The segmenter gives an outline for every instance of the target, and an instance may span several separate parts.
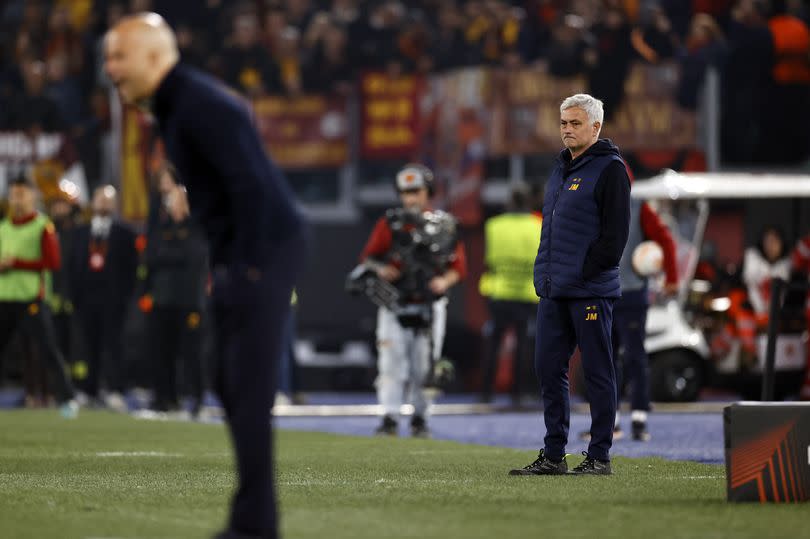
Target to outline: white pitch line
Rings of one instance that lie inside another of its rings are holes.
[[[663,477],[663,479],[678,480],[685,480],[683,479],[692,480],[716,479],[725,479],[725,476],[715,476],[708,475],[704,476],[675,476]]]
[[[177,453],[170,453],[155,451],[138,451],[134,452],[114,451],[109,452],[99,452],[95,453],[95,456],[100,457],[181,457],[185,455]]]

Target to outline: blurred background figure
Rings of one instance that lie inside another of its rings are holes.
[[[663,270],[665,275],[664,294],[666,298],[676,297],[679,288],[676,246],[671,232],[648,203],[633,199],[631,203],[631,217],[629,238],[619,266],[622,289],[622,297],[615,302],[612,334],[617,376],[618,398],[621,403],[623,387],[630,387],[631,423],[631,436],[634,441],[649,441],[650,435],[647,427],[650,404],[649,361],[645,347],[647,315],[650,305],[649,277],[638,274],[633,267],[633,256],[636,249],[644,241],[652,241],[659,245],[663,253]],[[617,406],[616,425],[614,432],[614,439],[620,438],[622,433]]]
[[[284,341],[279,365],[280,369],[276,396],[274,405],[305,404],[305,397],[300,393],[299,382],[299,372],[295,350],[296,332],[296,310],[298,302],[297,290],[293,290],[290,314],[284,332]]]
[[[492,402],[502,343],[508,330],[513,331],[515,344],[512,356],[512,382],[511,395],[513,405],[520,406],[522,394],[534,393],[535,381],[532,370],[531,351],[529,334],[537,309],[537,296],[534,289],[533,272],[535,257],[539,247],[542,219],[531,212],[531,195],[527,185],[512,186],[509,203],[504,213],[488,219],[485,223],[485,262],[487,270],[482,276],[479,285],[479,291],[487,300],[490,316],[484,331],[488,344],[484,362],[481,401]]]
[[[763,231],[756,246],[747,248],[744,254],[742,269],[742,277],[748,293],[748,300],[756,317],[758,325],[762,328],[766,327],[770,304],[770,288],[771,280],[776,277],[786,280],[790,277],[791,264],[783,232],[776,226],[767,226]]]
[[[75,231],[69,269],[70,288],[74,305],[81,324],[88,372],[81,388],[93,404],[104,404],[119,411],[126,411],[126,405],[121,396],[124,386],[122,331],[135,284],[137,261],[137,253],[135,247],[135,236],[131,228],[117,219],[118,202],[116,189],[110,185],[97,187],[93,194],[92,205],[92,216],[90,222],[79,227]],[[106,389],[103,401],[101,389]]]
[[[161,199],[156,218],[147,233],[146,261],[147,273],[145,293],[140,302],[147,315],[147,330],[154,385],[153,409],[162,413],[180,410],[178,395],[178,369],[182,374],[185,395],[191,397],[193,415],[197,416],[201,407],[204,386],[201,354],[203,319],[208,271],[207,245],[202,232],[196,223],[191,220],[185,187],[179,184],[176,170],[168,164],[157,172],[157,184]]]
[[[36,342],[43,363],[55,382],[56,395],[62,415],[67,418],[75,418],[78,412],[78,405],[65,363],[57,344],[50,312],[46,300],[49,290],[48,272],[59,269],[61,262],[58,240],[52,221],[36,210],[37,190],[32,180],[21,174],[10,183],[8,196],[9,216],[0,223],[0,352],[4,351],[18,329]]]
[[[75,184],[63,179],[60,183],[60,189],[50,202],[49,207],[49,215],[55,226],[59,241],[60,252],[65,259],[58,269],[52,270],[52,288],[49,300],[49,304],[52,312],[56,336],[60,349],[66,358],[74,379],[81,379],[86,378],[87,370],[85,361],[77,362],[74,355],[76,343],[74,337],[77,329],[75,324],[74,309],[70,288],[69,263],[69,257],[73,250],[73,246],[75,230],[79,225],[78,220],[79,216],[78,189]]]

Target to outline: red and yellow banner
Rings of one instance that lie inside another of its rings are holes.
[[[423,77],[413,76],[404,76],[393,78],[382,72],[368,72],[362,75],[360,84],[361,92],[360,99],[361,113],[360,118],[361,132],[360,153],[362,157],[376,159],[411,159],[419,147],[419,104],[425,89],[425,81]]]
[[[345,97],[334,97],[308,95],[295,97],[268,97],[257,99],[252,103],[259,132],[271,157],[283,169],[333,168],[343,166],[348,159],[349,147],[347,132],[347,106]]]

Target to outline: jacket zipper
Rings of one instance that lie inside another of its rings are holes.
[[[551,284],[550,279],[550,269],[552,250],[552,240],[554,219],[556,211],[556,206],[566,181],[567,174],[562,174],[560,185],[555,194],[553,200],[551,220],[549,229],[548,254],[545,288],[546,287],[545,293],[546,297],[550,297],[550,288]]]

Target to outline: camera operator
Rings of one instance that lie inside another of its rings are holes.
[[[424,385],[431,373],[432,364],[438,359],[442,348],[446,322],[447,291],[466,276],[466,263],[463,245],[452,236],[455,244],[449,255],[442,255],[441,250],[429,248],[422,251],[422,257],[431,257],[435,263],[426,271],[430,264],[410,262],[400,255],[414,245],[402,244],[419,242],[420,234],[409,234],[416,226],[400,217],[404,215],[421,216],[430,211],[430,197],[433,193],[433,173],[426,167],[416,164],[408,164],[396,175],[396,187],[405,212],[390,210],[377,222],[361,255],[361,261],[374,268],[379,277],[397,287],[401,293],[400,303],[404,306],[424,305],[430,315],[426,317],[426,328],[404,323],[402,317],[386,307],[379,307],[377,323],[378,377],[375,384],[379,401],[383,408],[383,418],[377,434],[397,436],[398,430],[398,417],[406,390],[414,407],[411,423],[411,435],[419,437],[429,437],[426,418],[430,402],[430,392],[426,392]],[[448,219],[455,226],[452,217],[442,212],[434,212],[441,219]]]

